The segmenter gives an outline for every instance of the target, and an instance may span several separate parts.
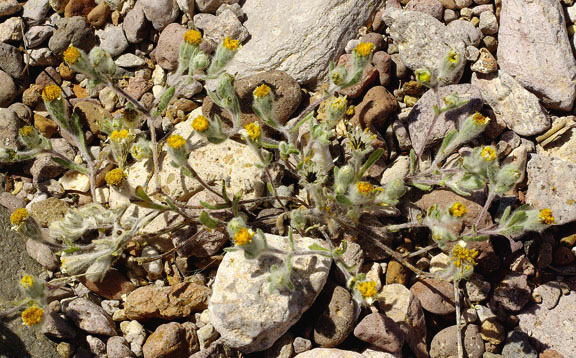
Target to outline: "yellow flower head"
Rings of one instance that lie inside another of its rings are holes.
[[[57,99],[61,96],[61,91],[60,87],[54,84],[52,84],[44,87],[42,94],[43,99],[47,102],[51,102]]]
[[[19,132],[22,137],[26,137],[32,135],[34,132],[34,128],[31,126],[23,126],[19,131]]]
[[[551,210],[547,208],[540,210],[539,219],[541,223],[548,225],[555,223],[555,219],[553,215]]]
[[[30,275],[24,275],[21,280],[20,282],[22,287],[26,288],[30,288],[34,283],[34,277]]]
[[[224,40],[223,45],[225,48],[231,51],[234,51],[238,49],[239,47],[239,40],[234,40],[229,37],[226,37]]]
[[[448,54],[448,61],[452,64],[457,64],[459,60],[459,54],[453,50],[450,50]]]
[[[478,112],[476,112],[472,117],[475,123],[479,125],[484,125],[489,119]]]
[[[271,90],[270,87],[265,84],[261,84],[260,86],[256,87],[256,88],[253,92],[254,97],[258,98],[262,98],[263,97],[268,96]]]
[[[105,180],[108,185],[116,186],[120,186],[123,182],[126,177],[126,175],[123,170],[119,168],[115,168],[115,169],[109,171],[105,176]]]
[[[476,249],[469,249],[457,243],[452,250],[452,255],[451,259],[456,267],[460,268],[464,262],[465,265],[468,270],[470,265],[475,265],[477,264],[475,260],[479,253]]]
[[[346,108],[347,104],[347,100],[345,97],[341,96],[342,97],[337,97],[332,100],[330,104],[330,106],[334,109],[338,111],[344,111]]]
[[[64,51],[63,56],[65,62],[72,65],[76,63],[81,56],[81,54],[79,50],[75,47],[74,46],[70,46]]]
[[[377,293],[377,285],[375,281],[362,281],[364,282],[360,282],[356,283],[355,287],[361,294],[364,298],[369,298],[374,297]]]
[[[203,115],[199,115],[194,119],[192,123],[192,127],[195,131],[199,132],[203,132],[209,128],[209,123],[208,119],[204,116]]]
[[[493,147],[489,146],[487,146],[483,148],[480,154],[481,154],[482,158],[487,161],[491,161],[495,160],[497,156],[495,151]]]
[[[254,233],[250,233],[250,231],[249,230],[245,228],[241,228],[241,229],[237,231],[233,238],[234,242],[237,246],[242,246],[247,244],[251,242],[254,235]]]
[[[461,217],[467,213],[469,211],[468,210],[465,205],[459,202],[455,202],[450,208],[449,211],[450,215],[457,217]]]
[[[31,326],[35,325],[41,322],[42,318],[44,314],[44,309],[41,308],[34,304],[34,305],[29,307],[25,310],[22,312],[21,317],[24,325]]]
[[[353,116],[355,113],[355,107],[354,105],[350,105],[347,109],[345,113],[349,116]]]
[[[260,126],[257,121],[249,123],[244,127],[251,139],[255,141],[259,138],[261,134]]]
[[[363,57],[367,57],[374,49],[374,45],[371,43],[361,43],[356,46],[355,51],[359,56]]]
[[[368,195],[374,191],[374,189],[373,185],[368,182],[364,181],[358,181],[356,184],[357,189],[360,193],[364,195]]]
[[[201,43],[202,39],[202,35],[199,31],[195,30],[188,30],[184,35],[184,41],[192,45],[198,45]]]
[[[10,217],[10,221],[12,225],[17,226],[21,225],[29,216],[29,214],[26,208],[19,208],[15,210],[14,210],[11,215]]]
[[[167,140],[167,144],[170,148],[175,149],[179,149],[183,147],[186,143],[186,141],[182,136],[178,135],[171,135]]]
[[[415,74],[416,76],[416,80],[423,83],[426,83],[430,82],[431,78],[431,73],[429,70],[425,69],[418,69],[420,70],[416,70]]]
[[[127,129],[123,129],[119,131],[115,130],[109,135],[110,139],[114,141],[120,141],[129,137],[129,132]]]

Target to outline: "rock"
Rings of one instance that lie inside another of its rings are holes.
[[[364,68],[362,76],[356,85],[343,89],[339,91],[340,94],[345,95],[350,98],[356,98],[360,96],[366,89],[371,84],[375,81],[377,76],[377,72],[375,68],[369,62]],[[344,54],[340,56],[336,66],[344,66],[349,72],[351,69],[351,63],[353,55],[348,54]]]
[[[410,273],[404,266],[397,261],[394,260],[390,260],[386,271],[385,280],[386,284],[400,284],[405,285],[409,279]]]
[[[352,332],[355,319],[355,309],[350,292],[341,286],[337,286],[333,288],[325,291],[330,298],[329,302],[320,316],[314,323],[314,342],[320,346],[328,348],[335,347],[341,344],[348,336]]]
[[[492,54],[485,48],[481,48],[479,53],[479,57],[477,61],[470,67],[472,71],[477,72],[484,74],[487,74],[495,72],[498,70],[498,64],[496,60]]]
[[[12,194],[12,193],[7,192],[4,192],[0,193],[0,205],[6,208],[11,212],[19,208],[23,208],[26,204],[25,200]]]
[[[480,13],[479,19],[479,23],[478,27],[483,34],[490,35],[495,35],[498,31],[498,21],[496,17],[493,12],[487,11],[483,11],[485,12]]]
[[[175,322],[172,322],[158,326],[156,329],[148,338],[143,347],[144,358],[176,358],[185,357],[195,352],[192,348],[194,347],[194,342],[197,350],[196,336],[193,334],[194,330],[187,330],[185,326]]]
[[[360,125],[364,128],[368,128],[375,132],[379,131],[384,129],[385,123],[389,116],[396,111],[397,106],[397,102],[394,96],[383,86],[374,86],[365,95],[361,103],[356,106],[354,115],[350,121],[353,125]]]
[[[18,0],[5,0],[0,2],[0,17],[3,17],[12,15],[16,13],[22,9],[22,6],[16,1]]]
[[[187,30],[186,28],[176,23],[171,23],[161,32],[157,46],[154,52],[154,57],[157,63],[163,68],[168,71],[171,71],[176,69],[178,65],[178,57],[180,45],[183,40],[183,37]]]
[[[4,43],[0,43],[0,69],[9,75],[13,78],[17,79],[21,79],[23,75],[24,65],[22,54],[18,50],[16,47]]]
[[[451,22],[447,25],[447,29],[456,36],[464,42],[466,46],[478,46],[481,41],[483,36],[479,29],[472,24],[471,22],[463,20],[456,20]]]
[[[539,356],[539,358],[565,358],[565,357],[554,350],[548,349],[547,349],[543,351],[542,352]]]
[[[266,274],[255,274],[255,272],[267,272],[271,264],[279,264],[281,260],[272,256],[267,256],[261,260],[247,260],[241,251],[227,252],[217,272],[213,287],[213,292],[209,303],[210,321],[228,345],[247,353],[268,348],[293,325],[310,306],[322,289],[326,280],[331,261],[318,255],[310,256],[300,256],[293,259],[292,281],[296,289],[290,292],[270,292]],[[278,236],[265,234],[269,246],[279,248],[284,250],[288,248],[286,238]],[[307,248],[314,243],[321,244],[320,241],[309,238],[295,238],[295,246],[299,249]]]
[[[263,0],[246,0],[242,7],[247,19],[243,24],[252,37],[238,53],[227,67],[229,73],[238,72],[240,76],[276,69],[285,72],[301,84],[313,83],[319,80],[327,73],[329,62],[336,60],[338,55],[343,52],[346,43],[356,35],[357,31],[384,1],[378,0],[368,4],[361,0],[300,0],[296,2],[289,0],[276,1],[273,6]]]
[[[74,109],[74,113],[78,115],[80,119],[84,121],[89,125],[90,131],[94,134],[99,134],[102,127],[102,123],[101,122],[103,118],[112,118],[112,114],[96,102],[86,101],[81,101],[76,104]]]
[[[24,39],[26,43],[28,48],[34,48],[44,43],[47,39],[51,37],[53,32],[53,28],[51,26],[42,25],[38,26],[33,26],[28,29],[24,35]]]
[[[36,261],[48,270],[52,271],[56,271],[60,266],[60,262],[52,251],[49,246],[40,241],[32,239],[28,239],[26,242],[26,250],[30,256]]]
[[[311,350],[312,348],[312,343],[310,340],[300,337],[296,337],[293,342],[294,353],[297,354],[307,351]]]
[[[417,282],[409,289],[419,300],[422,306],[427,311],[439,315],[445,315],[455,313],[454,296],[454,289],[453,284],[445,281],[441,281],[430,279],[425,279]]]
[[[471,302],[481,302],[487,299],[490,292],[491,286],[489,282],[485,281],[481,275],[475,273],[467,280],[465,285],[468,298]]]
[[[530,337],[526,334],[518,330],[514,330],[509,333],[505,344],[502,350],[502,357],[507,358],[537,358],[538,356],[537,352],[531,345],[529,341]]]
[[[125,338],[130,345],[130,349],[139,357],[143,356],[142,355],[142,347],[145,341],[146,337],[146,332],[143,326],[137,321],[133,320],[134,321],[127,321],[121,323],[120,326]]]
[[[496,312],[500,308],[502,308],[509,311],[516,312],[522,309],[528,302],[530,298],[531,291],[527,281],[527,276],[514,273],[512,273],[505,276],[503,280],[495,288],[490,302],[492,310]]]
[[[30,64],[30,66],[54,66],[58,65],[59,61],[58,57],[54,54],[52,52],[49,48],[39,48],[33,49],[28,50],[28,54],[25,54],[24,58],[26,62]]]
[[[383,173],[380,181],[380,185],[385,185],[391,182],[396,179],[400,178],[402,179],[409,175],[410,165],[410,160],[408,156],[399,156]]]
[[[571,264],[575,261],[574,253],[570,250],[570,248],[564,246],[560,246],[554,251],[553,260],[554,264],[560,266],[567,266]]]
[[[0,70],[0,81],[3,85],[0,89],[0,107],[7,107],[12,104],[14,99],[18,94],[18,90],[14,81],[11,76],[4,71]],[[1,137],[4,135],[0,135],[0,139]]]
[[[87,14],[87,20],[90,25],[96,28],[103,27],[106,22],[110,13],[110,8],[106,2],[102,1]]]
[[[404,10],[417,11],[422,12],[427,14],[437,19],[438,20],[442,20],[443,10],[443,6],[439,1],[435,0],[410,0]]]
[[[486,103],[491,106],[497,119],[503,121],[507,125],[509,129],[522,136],[532,136],[543,132],[550,127],[550,120],[548,116],[541,107],[537,97],[522,87],[519,82],[505,72],[501,70],[496,74],[482,75],[474,73],[472,77],[472,84],[481,90],[483,99]]]
[[[139,43],[143,41],[146,37],[150,28],[150,24],[146,18],[140,2],[137,2],[133,9],[129,11],[125,18],[124,17],[123,27],[127,40],[131,43]]]
[[[89,348],[91,352],[94,356],[99,357],[104,356],[106,353],[106,344],[100,339],[96,337],[87,334],[86,339]]]
[[[18,147],[18,141],[20,121],[17,116],[16,112],[10,109],[6,108],[0,108],[0,146],[11,149],[16,150]],[[0,80],[2,77],[3,72],[0,71]]]
[[[23,12],[23,17],[29,19],[33,23],[37,23],[42,22],[45,18],[50,8],[49,0],[38,0],[36,1],[26,1],[23,7],[24,11]]]
[[[151,22],[153,26],[156,30],[161,31],[170,24],[175,21],[179,13],[179,9],[176,0],[139,0],[146,19]]]
[[[67,18],[71,17],[78,16],[86,17],[92,9],[96,7],[94,0],[69,0],[66,5],[64,9],[64,16]]]
[[[230,10],[225,10],[216,16],[211,14],[203,13],[195,15],[193,19],[195,26],[204,31],[204,39],[211,41],[214,43],[220,43],[227,37],[237,40],[239,40],[242,44],[250,35],[247,30],[242,24],[235,13]]]
[[[332,348],[316,348],[309,351],[296,355],[294,358],[366,358],[362,354],[350,351],[348,351]]]
[[[398,324],[400,328],[404,333],[406,342],[414,354],[419,358],[429,357],[426,344],[426,325],[423,311],[419,301],[413,293],[404,286],[400,284],[384,285],[380,293],[378,303],[381,312]]]
[[[78,280],[91,291],[107,299],[113,300],[117,300],[121,299],[123,295],[127,295],[131,292],[136,289],[135,285],[123,275],[120,271],[113,269],[114,270],[109,270],[101,281],[90,281],[83,277],[79,277]]]
[[[211,343],[217,339],[219,335],[212,325],[212,324],[208,323],[200,328],[197,332],[200,349],[206,349]]]
[[[51,138],[58,129],[58,125],[52,120],[43,116],[38,114],[34,114],[34,127],[40,131],[46,138]]]
[[[52,338],[69,340],[75,338],[77,334],[76,329],[70,323],[55,312],[50,312],[44,315],[44,319],[42,323],[41,332],[45,335]]]
[[[555,219],[555,224],[559,225],[571,222],[576,220],[576,207],[570,199],[566,199],[572,197],[576,189],[575,183],[572,179],[576,173],[576,164],[556,158],[532,154],[530,159],[527,164],[528,189],[526,193],[526,202],[535,208],[541,209],[548,208],[552,211]]]
[[[88,53],[97,42],[96,37],[83,17],[78,16],[62,19],[57,22],[57,28],[54,32],[48,43],[48,47],[53,54],[60,58],[65,50],[71,45],[72,45],[81,49]]]
[[[445,8],[443,17],[444,23],[448,24],[458,19],[458,15],[456,12],[456,11],[450,9],[446,9]]]
[[[146,320],[157,318],[168,320],[188,317],[191,313],[203,311],[207,306],[207,302],[211,291],[206,287],[200,284],[191,282],[184,282],[171,286],[164,287],[150,286],[144,286],[136,289],[127,296],[125,306],[125,311],[126,315],[129,319],[142,320]]]
[[[88,333],[93,334],[109,336],[113,336],[117,335],[114,323],[111,318],[101,307],[86,299],[82,298],[77,298],[70,301],[62,302],[62,312],[77,325],[76,326]]]
[[[143,66],[146,62],[141,58],[140,57],[130,53],[126,53],[121,55],[115,60],[115,64],[120,67],[127,68],[131,68]]]
[[[354,329],[354,335],[361,340],[371,344],[388,352],[399,352],[402,348],[404,341],[404,333],[393,320],[379,313],[371,313],[362,319]]]
[[[498,345],[505,341],[506,335],[506,331],[503,325],[494,319],[488,319],[483,321],[481,327],[481,336],[483,340],[493,344]]]
[[[22,40],[22,35],[23,23],[22,18],[18,17],[14,17],[8,19],[0,24],[0,42],[18,41]]]
[[[133,77],[128,80],[128,85],[126,88],[126,92],[130,95],[137,100],[140,100],[143,95],[153,86],[148,81],[143,78],[137,77]]]
[[[456,326],[455,325],[446,328],[437,333],[432,340],[430,348],[430,358],[448,358],[457,357],[457,341]],[[479,327],[476,325],[467,325],[462,334],[465,354],[469,358],[482,358],[484,351],[485,351]]]
[[[30,173],[32,174],[34,183],[44,182],[50,179],[55,178],[63,173],[66,169],[52,161],[51,156],[47,154],[40,154],[35,158],[31,168],[30,169]],[[56,150],[61,154],[65,155],[68,159],[72,160],[74,157],[74,151],[70,145],[62,138],[52,139],[53,144],[58,143],[62,146],[62,150]]]
[[[34,218],[37,223],[42,226],[47,227],[53,222],[63,219],[65,215],[69,209],[69,204],[59,199],[53,198],[49,198],[41,201],[34,202],[30,207],[30,216]]]
[[[215,13],[219,7],[220,7],[224,4],[235,4],[239,2],[238,0],[197,0],[196,3],[196,7],[197,5],[199,11],[203,13]]]
[[[294,356],[294,352],[293,343],[294,337],[289,331],[275,342],[273,346],[265,351],[264,352],[264,358],[290,358]]]
[[[391,67],[392,63],[390,55],[383,51],[378,51],[373,54],[371,61],[374,67],[378,72],[380,85],[387,86],[390,82],[391,71]]]
[[[434,126],[430,132],[426,143],[424,143],[425,138],[434,118],[433,106],[437,103],[436,96],[431,89],[421,97],[413,108],[408,117],[407,122],[411,141],[414,149],[417,153],[424,147],[428,147],[440,142],[445,137],[446,133],[459,127],[462,122],[471,115],[483,108],[482,95],[479,89],[472,85],[468,84],[460,84],[441,87],[439,91],[439,97],[442,98],[456,92],[459,96],[469,99],[468,103],[456,109],[442,113],[438,117]]]
[[[133,358],[135,357],[134,353],[130,350],[129,345],[125,338],[120,336],[115,336],[108,339],[106,347],[106,351],[108,358]]]
[[[532,296],[535,302],[540,303],[546,308],[550,310],[554,308],[557,304],[562,294],[562,287],[560,283],[556,281],[551,281],[546,283],[535,288],[533,292],[532,291]]]
[[[383,14],[383,19],[390,28],[390,35],[398,46],[400,56],[404,65],[414,71],[414,70],[425,67],[436,73],[450,50],[454,51],[459,54],[461,59],[456,68],[439,80],[440,85],[444,86],[458,82],[463,73],[465,61],[463,61],[465,52],[465,43],[438,20],[431,16],[421,12],[405,11],[394,9],[387,9]]]
[[[90,190],[90,179],[88,175],[78,172],[74,170],[71,170],[67,172],[60,178],[58,180],[64,190],[69,191],[76,191],[85,193]]]
[[[100,40],[100,47],[107,52],[113,57],[116,57],[122,54],[128,48],[129,44],[124,34],[124,32],[121,26],[116,26],[109,24],[102,30],[97,30],[96,35]]]

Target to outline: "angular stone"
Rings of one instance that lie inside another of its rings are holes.
[[[472,77],[472,84],[480,89],[485,102],[491,106],[497,118],[505,123],[509,129],[522,136],[532,136],[543,132],[549,128],[551,124],[548,116],[541,106],[536,96],[522,87],[518,81],[504,71],[500,70],[497,74],[482,75],[474,73]]]
[[[430,279],[426,279],[417,282],[409,289],[419,300],[422,306],[427,311],[439,315],[446,315],[455,312],[454,295],[454,285],[448,282]]]
[[[150,27],[150,23],[148,22],[146,18],[140,2],[136,2],[136,4],[132,10],[130,10],[126,16],[122,25],[127,39],[131,43],[140,43],[145,39]]]
[[[213,292],[209,303],[210,321],[228,345],[247,353],[263,350],[269,347],[291,327],[312,304],[322,289],[327,278],[331,261],[319,255],[309,256],[300,256],[293,258],[292,281],[296,288],[294,291],[281,292],[277,291],[270,292],[270,284],[267,279],[271,264],[281,264],[283,259],[272,255],[256,260],[245,259],[243,251],[227,252],[219,267],[213,286]],[[284,250],[288,248],[287,238],[266,234],[268,245]],[[321,241],[309,238],[295,238],[295,246],[299,249],[306,249],[313,244],[322,244]]]
[[[183,37],[187,30],[181,25],[177,23],[170,24],[162,31],[158,40],[157,46],[153,54],[156,61],[163,69],[170,71],[175,70],[178,65],[178,57],[180,44],[183,40]]]
[[[514,312],[521,310],[528,302],[530,298],[531,290],[528,284],[527,277],[526,275],[512,273],[507,275],[503,279],[494,290],[490,303],[490,308],[496,313],[499,309],[503,309]]]
[[[140,0],[137,2],[140,2],[144,13],[146,17],[152,24],[155,29],[159,31],[163,30],[165,27],[174,22],[179,14],[179,8],[176,0]]]
[[[71,301],[66,301],[62,303],[62,310],[64,314],[76,324],[76,326],[88,333],[93,334],[109,336],[113,336],[117,335],[115,325],[111,318],[101,307],[86,299],[82,298],[78,298]]]
[[[363,0],[279,0],[272,3],[262,0],[246,0],[242,7],[247,19],[243,24],[251,35],[251,39],[245,44],[227,67],[229,73],[237,72],[242,76],[272,69],[277,69],[286,72],[301,84],[312,83],[322,78],[327,73],[329,61],[335,61],[349,40],[354,38],[358,30],[378,8],[384,1],[378,0],[367,3]]]
[[[576,62],[568,37],[563,7],[559,1],[551,0],[536,0],[528,2],[521,0],[508,0],[502,2],[502,9],[500,15],[500,29],[498,35],[498,61],[501,69],[508,73],[528,89],[537,95],[545,106],[552,109],[568,111],[572,108],[576,93]]]
[[[404,341],[404,333],[393,320],[386,316],[379,313],[372,313],[363,318],[354,329],[354,335],[358,338],[388,352],[399,352],[402,348]]]
[[[456,326],[450,326],[437,333],[432,340],[430,350],[430,358],[448,358],[457,357],[457,341]],[[485,350],[479,327],[475,325],[467,325],[463,332],[462,331],[465,356],[469,358],[482,358],[483,354]]]
[[[237,40],[242,44],[250,35],[246,29],[242,24],[235,13],[230,10],[224,10],[216,16],[211,14],[201,13],[194,16],[193,20],[196,27],[203,30],[204,34],[203,39],[211,41],[217,44],[222,42],[227,37]]]

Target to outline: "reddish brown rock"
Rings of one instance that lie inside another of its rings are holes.
[[[378,131],[382,130],[388,117],[397,109],[397,102],[394,96],[383,86],[375,86],[366,93],[361,103],[356,106],[354,115],[350,121],[352,125],[359,125],[364,128],[368,128],[374,131]]]
[[[348,96],[350,98],[355,98],[360,96],[366,89],[371,84],[375,81],[378,74],[375,68],[371,64],[367,64],[364,70],[361,78],[359,82],[355,85],[339,91],[340,94]],[[337,66],[344,66],[350,72],[350,63],[352,58],[350,54],[343,54],[339,59]]]
[[[99,28],[103,26],[106,22],[110,13],[110,8],[106,2],[102,1],[102,2],[92,9],[87,15],[87,20],[90,25],[94,27]]]
[[[110,269],[100,282],[87,280],[85,277],[81,276],[77,279],[91,291],[111,300],[120,300],[124,294],[128,294],[134,290],[137,287],[123,275],[120,271]]]
[[[96,3],[92,0],[70,0],[66,6],[64,10],[64,17],[82,16],[86,17],[90,12],[90,11],[96,7]]]
[[[439,315],[447,315],[455,312],[454,293],[454,285],[448,282],[431,279],[427,279],[416,282],[410,289],[410,290],[419,300],[422,306],[426,311]]]

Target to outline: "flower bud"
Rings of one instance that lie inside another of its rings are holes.
[[[346,165],[338,169],[337,174],[335,180],[335,190],[337,194],[342,194],[345,192],[349,185],[353,183],[355,179],[355,172],[353,167],[349,165]]]
[[[330,73],[330,79],[333,84],[337,86],[343,85],[345,82],[348,75],[348,72],[345,67],[341,66],[338,66],[333,69]]]
[[[199,51],[193,58],[191,62],[191,65],[189,70],[189,74],[193,74],[197,70],[201,71],[207,69],[210,64],[210,59],[203,51]]]
[[[90,52],[89,57],[96,71],[100,72],[106,75],[114,75],[116,68],[114,61],[108,52],[103,49],[99,47],[94,47]]]
[[[222,69],[234,56],[237,52],[239,48],[239,41],[231,39],[230,37],[226,37],[222,43],[218,46],[214,55],[213,60],[208,69],[208,74],[213,76],[218,74]]]
[[[347,100],[346,96],[339,96],[337,97],[333,97],[329,103],[327,107],[327,117],[326,122],[329,127],[334,127],[344,116],[346,112],[347,108]]]
[[[394,205],[397,204],[399,199],[406,193],[407,189],[405,185],[404,180],[400,178],[396,178],[390,182],[386,185],[384,193],[386,201],[393,203]]]
[[[168,151],[173,162],[180,166],[186,166],[188,157],[190,152],[187,141],[181,136],[176,134],[172,134],[166,141],[168,147]]]
[[[292,210],[290,214],[291,218],[291,222],[290,225],[295,228],[299,230],[304,230],[306,225],[306,218],[302,213],[301,211],[296,209],[297,210]]]
[[[43,141],[41,136],[38,131],[34,127],[30,126],[23,126],[19,131],[20,139],[25,146],[30,149],[40,147]]]
[[[416,80],[421,83],[425,86],[430,88],[434,86],[434,81],[433,76],[431,71],[426,68],[420,68],[415,71]]]

